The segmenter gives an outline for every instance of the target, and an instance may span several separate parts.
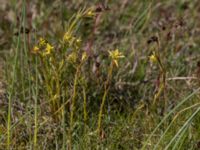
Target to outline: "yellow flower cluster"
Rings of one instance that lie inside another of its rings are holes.
[[[73,35],[70,31],[68,31],[64,34],[63,38],[63,42],[69,46],[67,47],[71,47],[69,48],[73,50],[72,51],[67,57],[66,55],[66,60],[71,63],[74,64],[76,64],[78,62],[79,58],[80,55],[80,60],[83,61],[85,61],[87,59],[87,55],[86,52],[84,52],[82,53],[80,48],[81,42],[82,41],[81,38],[78,38],[74,36]]]
[[[77,49],[80,45],[81,43],[81,39],[79,38],[74,37],[71,33],[67,32],[66,32],[63,37],[64,44],[65,43],[71,45],[69,46],[73,46]]]
[[[32,52],[37,54],[38,53],[42,55],[43,56],[45,56],[51,54],[52,50],[53,52],[54,47],[44,39],[42,38],[40,38],[38,44],[39,45],[34,46],[33,50],[34,51]]]
[[[116,66],[118,67],[118,61],[120,58],[124,58],[126,56],[122,55],[121,51],[120,53],[118,49],[117,49],[113,51],[108,51],[109,53],[109,55]]]

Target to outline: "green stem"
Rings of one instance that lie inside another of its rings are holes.
[[[86,90],[84,86],[83,88],[83,92],[84,104],[83,108],[84,106],[83,110],[84,108],[83,112],[84,110],[84,123],[86,128],[87,116],[87,103],[86,94]],[[84,130],[86,130],[85,128]]]
[[[38,120],[37,116],[38,118],[37,104],[38,89],[38,73],[37,66],[38,62],[37,61],[37,57],[36,60],[36,84],[35,99],[34,114],[34,122],[35,126],[34,131],[34,149],[37,149],[37,139],[38,125]]]
[[[109,91],[109,86],[108,85],[110,80],[112,76],[112,74],[114,63],[112,62],[109,68],[109,71],[105,85],[104,95],[103,93],[103,95],[101,104],[99,113],[98,118],[98,119],[97,133],[100,135],[102,120],[103,109],[105,104],[105,103],[108,91]]]
[[[80,67],[81,65],[77,67],[75,75],[73,88],[73,92],[70,109],[71,114],[70,115],[70,128],[69,143],[69,149],[71,150],[72,148],[72,137],[73,125],[74,121],[73,123],[74,118],[75,104],[76,97],[76,93],[78,78]]]

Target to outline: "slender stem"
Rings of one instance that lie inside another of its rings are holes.
[[[35,125],[34,132],[34,149],[37,149],[37,139],[38,125],[38,120],[37,116],[38,118],[37,104],[38,98],[37,100],[38,92],[38,73],[37,66],[38,62],[37,61],[37,57],[36,60],[36,84],[35,99],[34,114],[34,125],[35,123],[34,127]]]
[[[83,112],[84,110],[84,123],[86,128],[87,116],[87,104],[86,91],[85,87],[83,87],[83,94],[84,104],[83,108],[84,106],[83,110],[84,108]],[[85,128],[84,127],[84,129],[85,129]]]
[[[62,149],[65,150],[66,148],[66,133],[65,129],[66,131],[65,120],[65,105],[62,109],[62,120],[63,134],[63,140],[62,138],[63,142]],[[63,104],[64,102],[64,97],[63,99]]]
[[[164,105],[165,109],[167,104],[165,96],[166,79],[166,71],[164,66],[160,58],[160,56],[158,52],[156,53],[156,57],[158,61],[158,65],[160,70],[160,74],[162,79],[161,80],[161,84],[160,84],[158,92],[154,95],[153,105],[155,105],[155,104],[157,100],[163,92],[164,95],[165,103],[165,105],[164,103],[165,107]]]
[[[79,65],[76,70],[74,81],[73,90],[73,92],[70,109],[71,114],[70,115],[70,129],[69,133],[70,131],[69,138],[69,149],[71,150],[72,148],[72,137],[73,125],[74,121],[73,123],[74,117],[75,106],[76,94],[77,84],[78,78],[80,67],[82,65]]]
[[[100,105],[100,110],[98,118],[98,124],[97,131],[100,136],[101,125],[102,119],[103,109],[105,102],[108,91],[109,90],[105,90],[102,100],[101,107]]]
[[[73,91],[72,99],[71,104],[71,108],[70,121],[70,125],[72,128],[73,124],[74,115],[75,105],[76,94],[77,82],[79,70],[79,66],[76,71],[74,82]]]
[[[104,95],[103,93],[103,95],[101,104],[99,113],[98,118],[98,120],[97,133],[100,135],[102,120],[102,117],[104,105],[106,100],[107,94],[109,90],[109,85],[108,87],[109,83],[109,82],[112,76],[112,74],[114,63],[112,62],[109,68],[109,71],[105,85]]]

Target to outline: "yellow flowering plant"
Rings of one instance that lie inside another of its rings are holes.
[[[60,43],[59,42],[57,48],[51,44],[44,38],[40,37],[37,43],[33,48],[32,52],[37,55],[34,56],[39,56],[40,65],[39,70],[43,80],[41,80],[42,84],[45,84],[45,90],[48,97],[49,97],[51,110],[53,114],[57,112],[57,115],[53,115],[56,120],[59,120],[61,117],[57,111],[62,106],[61,97],[61,89],[62,91],[61,85],[66,87],[69,85],[74,83],[70,83],[75,77],[74,86],[74,92],[72,100],[72,111],[73,109],[76,97],[76,88],[78,80],[80,73],[80,69],[83,64],[88,59],[86,52],[83,51],[81,47],[82,45],[82,41],[81,37],[77,36],[75,31],[81,19],[87,14],[88,10],[79,10],[77,15],[72,18],[71,21],[67,27],[66,32],[64,33]],[[62,78],[66,77],[73,79],[68,81]],[[71,116],[73,119],[73,110]],[[73,121],[70,122],[73,124]]]
[[[86,67],[90,72],[90,66],[89,62],[95,62],[93,56],[89,56],[82,46],[84,41],[81,37],[76,34],[77,27],[81,18],[81,17],[90,16],[94,15],[92,9],[84,11],[79,11],[77,15],[71,21],[68,26],[59,43],[56,43],[53,45],[44,38],[39,38],[38,42],[33,48],[33,52],[38,59],[39,63],[38,70],[40,74],[40,83],[42,86],[42,91],[45,95],[47,97],[49,106],[52,113],[52,117],[56,121],[60,121],[67,116],[62,112],[64,112],[67,104],[69,112],[67,112],[69,117],[69,148],[72,143],[73,138],[72,135],[74,126],[75,112],[77,108],[78,93],[81,86],[84,90],[84,120],[87,120],[87,112],[86,108],[87,102],[87,91],[85,87],[92,81],[90,76],[87,76],[88,73],[83,71]],[[125,56],[117,49],[108,51],[109,56],[107,60],[110,64],[107,68],[108,68],[106,81],[103,81],[104,89],[99,112],[98,118],[98,122],[97,131],[100,132],[104,106],[107,96],[110,87],[109,84],[112,79],[112,73],[114,67],[119,68],[119,60]]]
[[[99,134],[101,134],[102,118],[103,114],[103,110],[107,96],[108,92],[110,87],[109,88],[109,83],[112,77],[113,69],[114,66],[118,67],[119,65],[118,63],[119,59],[126,57],[118,50],[120,49],[116,49],[112,51],[108,51],[109,55],[109,56],[111,59],[111,63],[108,70],[108,73],[104,88],[104,93],[102,99],[100,108],[98,116],[97,134],[98,132],[99,136],[102,136]]]

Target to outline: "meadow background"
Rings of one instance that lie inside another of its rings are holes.
[[[200,1],[196,0],[102,0],[39,0],[9,0],[0,0],[0,107],[0,149],[58,149],[87,149],[130,150],[128,149],[157,150],[195,150],[200,149],[200,39]]]

